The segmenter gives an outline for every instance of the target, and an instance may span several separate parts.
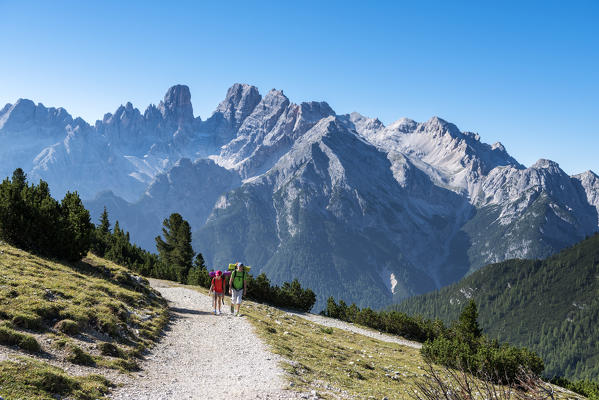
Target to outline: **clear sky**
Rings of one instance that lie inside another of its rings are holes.
[[[282,89],[292,102],[326,100],[339,114],[357,111],[388,123],[405,116],[422,122],[436,115],[456,124],[460,129],[478,132],[486,143],[501,141],[515,158],[528,167],[541,157],[557,161],[566,172],[572,174],[591,169],[599,174],[599,1],[362,1],[275,1],[256,4],[252,1],[169,2],[145,1],[0,1],[0,107],[23,97],[52,106],[60,106],[92,123],[128,100],[143,111],[149,103],[158,103],[170,86],[180,83],[190,86],[195,114],[207,119],[234,82],[254,84],[264,93],[273,88]]]

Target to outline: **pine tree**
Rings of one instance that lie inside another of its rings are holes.
[[[187,278],[187,284],[192,285],[197,285],[205,287],[209,287],[211,280],[205,264],[205,261],[202,254],[198,253],[194,260],[193,268],[189,270]]]
[[[478,319],[478,310],[475,302],[472,298],[467,305],[463,309],[459,317],[456,328],[457,333],[463,337],[466,341],[471,342],[478,338],[480,338],[482,334],[482,330],[479,326],[477,319]]]
[[[103,212],[100,219],[100,224],[99,228],[100,232],[107,234],[111,233],[110,232],[110,224],[106,207],[104,207]]]
[[[12,183],[15,188],[21,189],[25,187],[27,182],[27,176],[21,168],[17,168],[13,173],[12,179]]]
[[[194,254],[191,244],[191,229],[189,223],[183,219],[181,215],[177,213],[172,213],[169,218],[163,221],[163,231],[164,241],[160,236],[156,237],[156,244],[160,259],[167,268],[173,269],[177,280],[180,282],[185,283],[192,265]]]
[[[92,225],[90,221],[90,215],[88,210],[84,206],[77,192],[67,192],[61,203],[61,207],[64,224],[64,229],[68,232],[64,237],[64,241],[65,257],[71,261],[79,260],[86,255],[90,248],[91,244]]]

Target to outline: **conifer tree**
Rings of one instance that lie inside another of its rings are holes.
[[[470,342],[482,336],[482,331],[477,321],[478,317],[478,310],[475,301],[471,299],[468,304],[464,308],[460,316],[459,317],[456,328],[457,332]]]
[[[92,225],[90,221],[90,215],[88,210],[84,206],[77,192],[67,192],[61,203],[62,214],[65,229],[70,233],[65,238],[66,240],[64,244],[65,254],[66,258],[74,261],[79,260],[86,255],[90,248],[91,242]]]
[[[27,180],[27,176],[24,171],[20,168],[17,168],[13,173],[12,180],[12,184],[15,188],[19,189],[23,189],[26,185]]]
[[[205,264],[205,261],[202,254],[198,253],[194,260],[193,268],[189,271],[187,279],[187,284],[192,285],[197,285],[205,287],[210,287],[210,277]]]
[[[169,218],[163,221],[163,231],[164,240],[159,236],[155,238],[160,259],[167,267],[173,269],[178,280],[184,284],[191,268],[194,254],[191,244],[191,229],[189,223],[183,219],[181,215],[177,213],[172,213]]]
[[[103,212],[100,219],[100,226],[99,228],[102,233],[106,234],[110,233],[110,224],[108,215],[106,207],[104,207]]]

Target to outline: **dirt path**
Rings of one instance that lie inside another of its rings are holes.
[[[142,371],[135,374],[130,381],[112,393],[111,399],[159,400],[168,399],[296,399],[298,394],[284,389],[285,383],[282,370],[278,365],[279,358],[269,352],[259,338],[255,335],[249,322],[242,317],[235,317],[229,314],[228,307],[223,307],[224,315],[213,316],[210,297],[183,287],[171,287],[163,282],[152,280],[151,284],[168,300],[172,313],[172,320],[165,336],[141,365]]]
[[[370,329],[362,327],[346,322],[330,318],[315,314],[298,312],[291,310],[284,310],[289,313],[311,321],[318,324],[329,327],[336,328],[352,332],[373,338],[381,341],[400,344],[401,345],[419,349],[422,347],[422,343],[407,340],[397,336],[383,333]]]

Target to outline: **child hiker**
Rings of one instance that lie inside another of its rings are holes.
[[[211,282],[210,290],[213,294],[214,315],[221,315],[221,305],[224,295],[225,281],[222,276],[222,271],[216,271],[216,275]]]

